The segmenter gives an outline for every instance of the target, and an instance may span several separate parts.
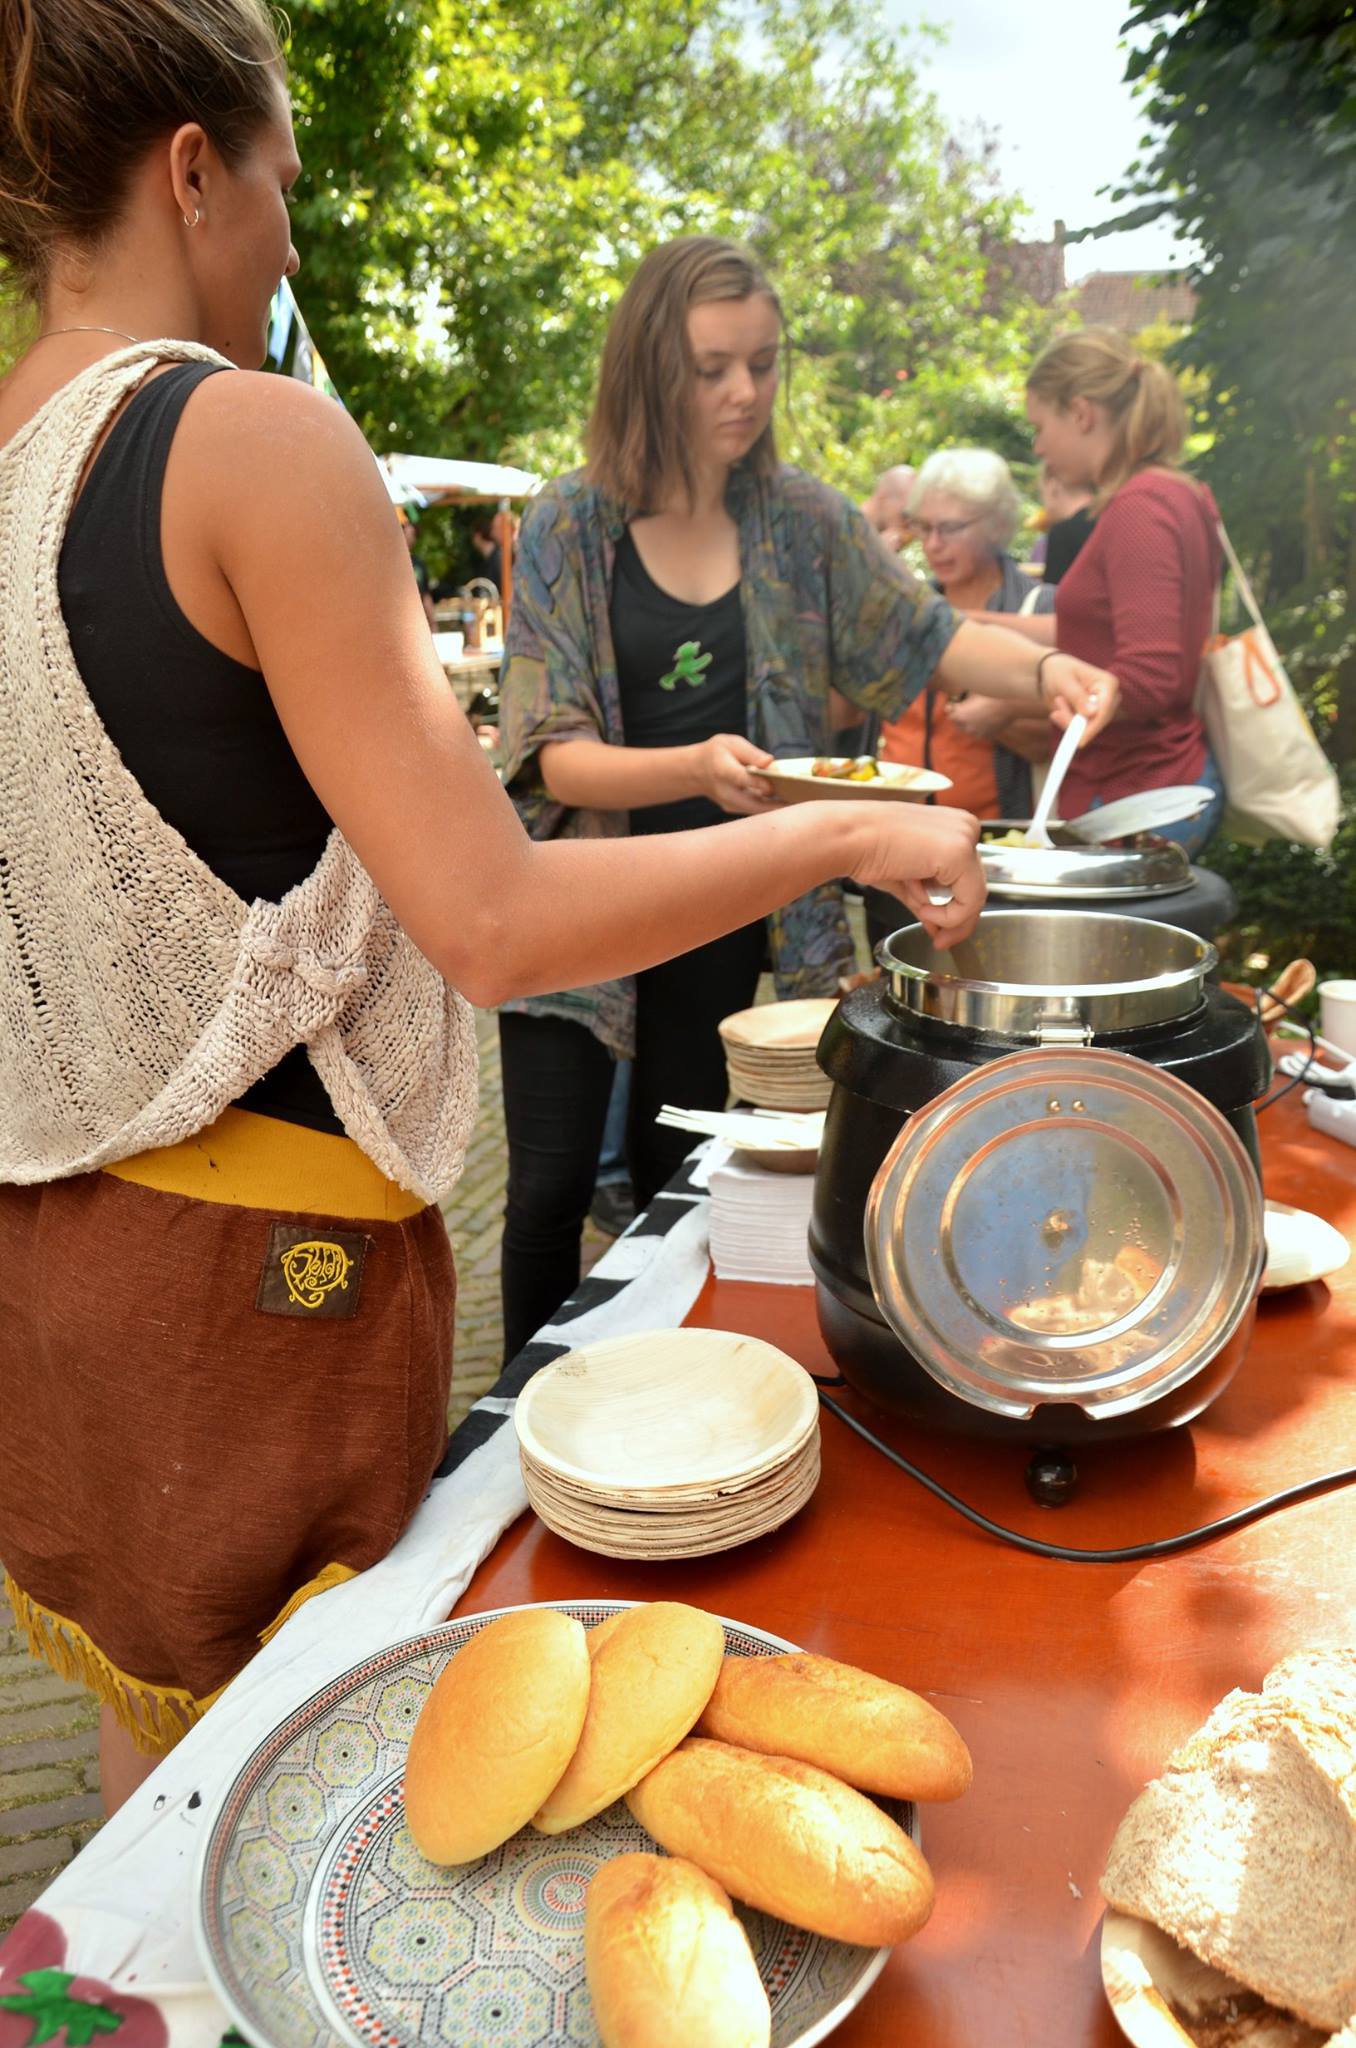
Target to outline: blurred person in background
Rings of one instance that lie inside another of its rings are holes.
[[[493,514],[486,513],[478,516],[473,524],[470,537],[472,549],[477,560],[475,574],[486,578],[493,583],[497,591],[503,591],[503,566],[502,549],[497,529],[497,521]]]
[[[1090,487],[1072,487],[1054,474],[1047,462],[1041,465],[1042,529],[1038,537],[1039,552],[1033,547],[1031,563],[1042,567],[1044,584],[1052,589],[1058,585],[1093,530],[1091,506],[1093,493]]]
[[[955,610],[995,616],[1019,613],[1024,605],[1051,603],[1038,582],[1021,571],[1008,549],[1021,518],[1021,500],[1006,461],[995,452],[971,447],[935,452],[916,473],[909,500],[911,523],[926,559],[934,587]],[[972,692],[960,698],[933,683],[897,718],[881,722],[880,757],[945,774],[953,785],[936,800],[962,807],[981,819],[1026,820],[1032,809],[1031,765],[1049,760],[1056,731],[1041,708]],[[867,930],[872,949],[900,924],[896,905],[876,891],[866,895]]]
[[[1187,429],[1186,410],[1175,379],[1163,364],[1141,356],[1127,335],[1095,326],[1058,339],[1037,358],[1027,382],[1027,414],[1035,432],[1035,452],[1068,487],[1091,491],[1092,532],[1057,585],[1054,615],[1021,618],[1015,627],[1040,645],[1055,646],[1113,670],[1122,686],[1116,719],[1076,756],[1061,793],[1060,810],[1066,818],[1121,796],[1177,784],[1204,784],[1214,792],[1210,805],[1190,822],[1159,828],[1194,856],[1205,846],[1223,816],[1225,791],[1194,704],[1201,656],[1212,627],[1213,603],[1221,572],[1218,512],[1211,492],[1179,467]]]
[[[1008,549],[1021,518],[1021,500],[1006,461],[994,452],[974,447],[940,451],[927,459],[915,477],[910,499],[911,518],[935,588],[955,610],[1008,616],[1042,600],[1040,584],[1020,569]],[[1037,707],[974,693],[958,698],[933,684],[898,718],[882,725],[882,757],[946,773],[954,784],[945,799],[982,818],[1026,818],[1030,813],[1030,762],[1048,760],[1056,737],[1049,720]]]
[[[863,514],[891,551],[897,553],[915,536],[909,506],[916,472],[911,465],[894,465],[882,473],[862,507]]]
[[[431,631],[436,630],[434,604],[429,573],[426,565],[417,551],[418,545],[417,527],[409,511],[402,507],[398,514],[416,585],[425,617]]]

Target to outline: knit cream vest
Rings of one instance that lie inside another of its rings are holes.
[[[443,1197],[458,1177],[477,1104],[474,1013],[409,940],[337,829],[312,874],[277,903],[245,902],[211,871],[145,797],[101,723],[74,662],[58,599],[58,555],[80,477],[108,419],[158,360],[225,361],[196,344],[158,340],[113,353],[61,389],[0,452],[0,1182],[33,1183],[81,1173],[199,1132],[298,1043],[305,1043],[347,1133],[389,1178],[430,1201]]]

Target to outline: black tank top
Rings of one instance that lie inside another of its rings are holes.
[[[323,852],[332,824],[292,752],[260,672],[234,660],[203,637],[179,608],[165,575],[160,534],[163,481],[172,439],[187,399],[214,365],[175,365],[139,388],[111,429],[71,513],[58,566],[59,597],[77,667],[101,721],[150,803],[173,825],[208,867],[243,899],[277,901],[311,872]],[[304,1047],[298,1046],[241,1097],[239,1106],[320,1130],[343,1130]]]
[[[640,748],[698,743],[719,733],[747,733],[747,660],[740,584],[709,604],[693,605],[673,597],[649,576],[628,526],[617,546],[610,613],[625,743]],[[630,813],[631,834],[669,832],[728,822],[728,814],[708,798],[696,797],[650,806]]]

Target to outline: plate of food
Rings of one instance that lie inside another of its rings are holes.
[[[1269,1672],[1259,1692],[1229,1694],[1132,1803],[1112,1842],[1101,1886],[1108,1905],[1102,1929],[1101,1964],[1106,1996],[1123,2035],[1138,2048],[1356,2048],[1356,1924],[1351,1915],[1356,1869],[1356,1650],[1337,1647],[1295,1652]]]
[[[674,1965],[681,1995],[709,2001],[682,2038],[799,2048],[824,2040],[874,1983],[893,1944],[924,1923],[933,1897],[913,1802],[852,1789],[827,1769],[787,1760],[790,1722],[809,1728],[833,1764],[844,1727],[854,1755],[869,1747],[852,1728],[851,1700],[888,1695],[906,1724],[907,1780],[922,1796],[955,1797],[969,1782],[969,1755],[945,1717],[910,1693],[825,1659],[800,1657],[783,1639],[688,1606],[603,1600],[515,1608],[458,1619],[365,1659],[298,1707],[260,1744],[230,1786],[207,1833],[196,1892],[197,1936],[208,1978],[242,2033],[258,2048],[373,2048],[593,2047],[640,2038],[633,2016],[656,1992],[653,1957],[686,1928]],[[743,1681],[754,1662],[777,1694],[770,1709]],[[746,1893],[732,1912],[722,1873]],[[777,1740],[758,1743],[769,1710]],[[634,1939],[647,1913],[655,1941]]]
[[[810,756],[777,760],[772,768],[758,771],[781,802],[843,798],[921,802],[952,787],[951,779],[932,770],[863,756]]]

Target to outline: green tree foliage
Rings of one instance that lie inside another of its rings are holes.
[[[508,437],[545,418],[552,381],[569,386],[585,373],[573,308],[608,302],[613,265],[606,234],[625,235],[628,216],[649,210],[639,180],[618,160],[592,164],[571,154],[584,116],[571,98],[565,58],[500,0],[303,0],[291,10],[290,67],[304,171],[294,212],[304,268],[296,289],[336,382],[375,445],[493,456]]]
[[[1011,287],[995,254],[1014,231],[1015,204],[1000,195],[984,156],[953,147],[919,78],[912,41],[887,28],[868,0],[653,0],[643,10],[604,0],[295,0],[289,55],[305,171],[296,204],[300,299],[335,381],[376,445],[520,461],[550,473],[574,462],[609,311],[639,255],[661,238],[689,231],[729,232],[753,244],[780,288],[794,341],[791,404],[781,432],[789,454],[856,492],[886,463],[919,457],[946,440],[979,439],[1020,452],[1020,375],[1044,318]]]
[[[1118,199],[1141,202],[1101,230],[1172,216],[1201,247],[1196,322],[1172,352],[1176,365],[1195,374],[1197,403],[1209,438],[1202,460],[1240,551],[1256,566],[1275,634],[1341,759],[1356,759],[1356,298],[1356,6],[1341,0],[1139,0],[1126,29],[1148,31],[1126,74],[1138,83],[1152,132]]]

